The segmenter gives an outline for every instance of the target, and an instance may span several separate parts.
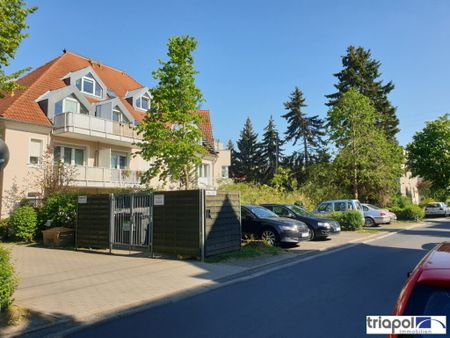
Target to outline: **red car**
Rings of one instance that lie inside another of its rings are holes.
[[[419,263],[413,271],[409,274],[409,278],[401,292],[398,300],[394,308],[393,315],[403,316],[414,315],[440,315],[450,317],[450,243],[445,242],[438,245],[429,252]],[[390,337],[397,337],[397,335],[390,335]]]

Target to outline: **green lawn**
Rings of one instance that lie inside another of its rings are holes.
[[[234,259],[242,259],[260,256],[273,255],[277,255],[285,251],[279,247],[268,246],[265,242],[261,241],[249,241],[243,243],[240,250],[213,256],[206,259],[206,262],[213,263],[221,262]]]

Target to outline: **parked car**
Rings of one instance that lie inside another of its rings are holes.
[[[243,235],[252,235],[259,239],[265,240],[269,245],[277,245],[281,243],[297,243],[302,240],[308,240],[309,236],[309,230],[306,224],[300,221],[294,220],[288,218],[280,217],[271,211],[261,206],[251,205],[245,205],[241,207],[242,229]]]
[[[322,201],[312,213],[319,214],[325,214],[335,212],[344,212],[354,210],[360,211],[361,214],[364,218],[364,215],[361,204],[358,200],[332,200],[328,201]]]
[[[437,245],[420,261],[413,271],[409,273],[409,277],[405,284],[395,305],[393,315],[405,316],[412,315],[431,315],[450,316],[450,243],[445,242]],[[397,337],[395,334],[389,337]]]
[[[431,202],[433,203],[428,203],[425,208],[425,216],[441,216],[445,217],[450,215],[450,208],[443,202]]]
[[[381,224],[388,224],[392,221],[392,216],[390,212],[389,211],[370,204],[362,204],[363,212],[364,212],[365,224],[367,226],[373,226]]]
[[[323,239],[327,238],[331,234],[336,234],[340,232],[340,227],[339,223],[334,220],[325,218],[320,218],[313,214],[296,205],[284,204],[263,204],[264,207],[272,211],[276,214],[281,217],[285,217],[298,220],[304,222],[308,226],[310,233],[309,238],[310,240],[319,239]]]

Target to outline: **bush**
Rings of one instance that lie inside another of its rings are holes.
[[[241,195],[241,204],[257,204],[255,205],[266,203],[281,203],[301,205],[307,209],[311,210],[314,206],[311,201],[303,194],[297,190],[291,191],[281,191],[266,185],[260,185],[249,183],[238,183],[234,184],[221,185],[220,190],[231,191],[240,191]]]
[[[388,209],[392,212],[396,214],[398,220],[415,220],[415,221],[423,219],[425,215],[424,210],[420,207],[416,205],[411,205],[401,208],[403,207],[395,207]]]
[[[10,217],[9,222],[13,236],[17,239],[27,241],[31,241],[33,237],[36,230],[37,222],[37,217],[36,212],[33,207],[29,206],[24,206],[16,209]]]
[[[7,241],[9,238],[9,231],[10,233],[9,224],[9,218],[5,218],[0,220],[0,241]]]
[[[364,224],[364,219],[359,211],[352,210],[345,212],[334,212],[329,214],[323,215],[319,215],[319,217],[324,217],[331,218],[337,221],[341,225],[341,229],[345,231],[352,231],[357,230],[362,228]]]
[[[0,246],[0,311],[5,311],[12,302],[12,297],[17,285],[17,280],[15,275],[13,266],[10,261],[10,252],[6,249]]]
[[[51,221],[51,227],[74,227],[76,220],[76,214],[77,208],[76,195],[67,193],[57,193],[48,197],[44,202],[38,213],[38,226],[39,230],[44,230],[47,226],[47,221]]]

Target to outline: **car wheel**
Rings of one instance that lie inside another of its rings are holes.
[[[267,229],[263,231],[261,235],[261,239],[267,243],[268,245],[273,246],[277,245],[279,242],[279,237],[277,233],[273,230],[271,229]]]
[[[312,241],[316,239],[314,238],[316,238],[314,229],[310,228],[308,228],[309,234],[309,241]]]
[[[373,219],[369,217],[368,217],[366,218],[365,219],[365,226],[370,227],[376,226],[375,225],[375,223]]]

